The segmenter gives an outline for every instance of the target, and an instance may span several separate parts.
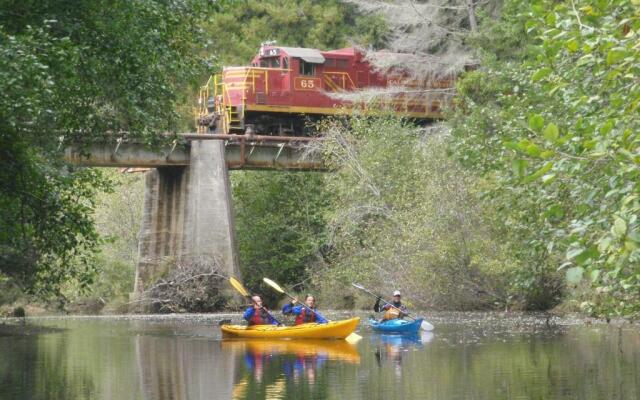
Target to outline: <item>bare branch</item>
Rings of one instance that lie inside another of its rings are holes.
[[[130,303],[143,303],[151,307],[152,311],[161,312],[181,312],[188,311],[193,312],[216,311],[227,301],[221,291],[222,283],[226,276],[220,272],[219,264],[214,260],[191,260],[175,263],[168,262],[169,271],[164,277],[157,279],[155,283],[145,290],[139,299]]]

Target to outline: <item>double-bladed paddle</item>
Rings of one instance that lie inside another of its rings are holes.
[[[385,304],[390,306],[404,314],[413,320],[417,320],[415,318],[399,309],[399,308],[395,306],[391,303],[382,298],[382,297],[375,294],[367,289],[361,285],[356,283],[352,283],[352,287],[353,286],[377,298],[380,298]],[[435,327],[427,321],[423,320],[420,326],[422,330],[427,331],[432,331]]]
[[[290,299],[298,301],[294,296],[287,292],[279,285],[274,281],[266,277],[262,279],[264,282],[278,292],[284,294],[290,298]],[[362,338],[361,336],[353,332],[344,339],[351,343],[355,343]],[[301,306],[302,306],[309,311],[321,317],[321,314],[307,306],[304,302],[299,302]]]

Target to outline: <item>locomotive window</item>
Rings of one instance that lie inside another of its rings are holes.
[[[325,67],[329,67],[329,68],[337,66],[336,65],[336,59],[333,59],[327,58],[324,65]]]
[[[288,69],[289,67],[289,61],[288,57],[283,57],[282,62],[283,60],[283,67],[284,69]]]
[[[271,61],[271,67],[274,68],[280,68],[280,62],[279,58],[273,58]]]
[[[260,67],[269,67],[269,61],[266,59],[261,59],[260,62]]]
[[[300,60],[300,66],[299,71],[300,75],[315,75],[315,65],[311,63],[308,63],[302,60]]]
[[[339,68],[348,68],[348,60],[344,59],[337,59],[336,62],[336,67]]]

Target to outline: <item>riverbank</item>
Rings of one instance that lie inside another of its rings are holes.
[[[452,324],[492,325],[513,329],[517,331],[537,328],[549,328],[567,326],[582,326],[597,325],[617,327],[631,327],[640,329],[640,321],[633,321],[621,318],[607,320],[603,318],[595,318],[574,313],[568,313],[563,315],[540,312],[509,312],[457,311],[426,312],[416,311],[415,314],[423,317],[436,326]],[[28,316],[24,318],[8,317],[0,317],[0,335],[3,329],[14,329],[9,327],[23,326],[42,322],[63,320],[110,321],[136,321],[179,322],[186,325],[194,325],[207,324],[216,325],[223,320],[229,320],[233,323],[243,323],[241,312],[220,312],[222,313],[146,314],[117,314],[105,315],[53,314],[34,316]],[[328,310],[323,313],[333,319],[344,319],[355,315],[360,316],[364,322],[371,313],[363,310],[352,311],[346,310]]]

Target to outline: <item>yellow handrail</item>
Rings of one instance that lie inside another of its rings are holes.
[[[210,76],[205,85],[201,86],[199,90],[198,106],[195,111],[196,117],[196,124],[198,132],[203,133],[206,131],[206,127],[199,126],[198,121],[199,118],[208,115],[208,101],[210,97],[210,89],[212,84],[212,80],[213,76]]]

